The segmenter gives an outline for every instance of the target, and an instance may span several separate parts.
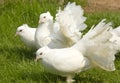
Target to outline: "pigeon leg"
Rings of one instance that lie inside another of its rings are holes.
[[[75,81],[75,79],[74,81],[72,76],[67,76],[66,81],[68,82],[66,83],[71,83]]]

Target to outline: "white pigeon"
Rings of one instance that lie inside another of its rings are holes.
[[[37,60],[41,59],[42,63],[45,68],[45,69],[54,74],[60,75],[66,77],[67,83],[72,83],[73,79],[72,78],[74,77],[75,73],[78,73],[86,70],[93,67],[97,67],[96,66],[108,71],[113,71],[115,70],[115,66],[114,63],[116,50],[113,47],[112,49],[114,42],[111,42],[110,39],[112,36],[112,35],[109,30],[110,30],[111,26],[110,23],[106,24],[103,19],[98,25],[93,28],[93,27],[84,35],[82,39],[77,42],[76,44],[69,48],[55,49],[50,49],[50,48],[46,46],[41,48],[37,50],[36,55],[36,60]]]
[[[34,39],[36,28],[32,28],[27,25],[28,24],[24,24],[20,26],[19,26],[16,31],[16,35],[19,35],[21,39],[27,46],[32,48],[36,48],[35,40]]]
[[[83,16],[83,10],[80,6],[75,4],[76,3],[68,3],[64,9],[64,10],[59,9],[57,14],[56,15],[55,22],[53,22],[53,16],[51,16],[50,12],[42,13],[39,18],[40,18],[39,21],[39,25],[36,31],[35,36],[36,46],[40,47],[47,46],[51,48],[62,48],[69,47],[77,42],[81,37],[82,33],[80,31],[84,30],[86,28],[86,24],[83,22],[87,19]]]
[[[63,76],[63,77],[67,77],[66,81],[68,82],[66,83],[70,83],[74,81],[72,78],[74,77],[75,73],[81,72],[86,70],[87,69],[91,68],[91,66],[89,60],[82,55],[78,50],[71,48],[54,49],[51,49],[46,46],[41,48],[36,52],[36,62],[39,59],[43,60],[42,61],[42,63],[46,70],[47,70],[51,73]]]

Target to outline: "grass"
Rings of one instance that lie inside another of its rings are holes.
[[[36,51],[26,47],[19,38],[14,36],[17,27],[25,23],[32,27],[37,27],[38,20],[39,14],[43,12],[49,11],[53,14],[51,15],[55,15],[55,14],[59,4],[53,1],[54,2],[50,2],[50,0],[47,4],[47,0],[40,2],[37,0],[31,0],[31,2],[27,0],[24,3],[19,0],[13,1],[15,0],[6,0],[6,1],[0,8],[0,83],[65,83],[65,78],[63,78],[59,76],[51,74],[45,71],[41,64],[39,63],[34,62],[34,57],[36,56],[32,54]],[[116,60],[115,63],[116,67],[116,71],[112,72],[108,72],[100,69],[99,68],[95,69],[93,69],[80,73],[77,75],[75,77],[76,82],[74,83],[120,83],[120,61],[119,52],[116,56]],[[87,23],[88,27],[92,26],[93,24],[97,24],[98,22],[104,18],[106,18],[108,22],[111,21],[113,22],[113,26],[116,27],[120,25],[120,12],[116,11],[112,12],[112,11],[103,11],[101,12],[92,12],[94,13],[85,12],[85,16],[87,17],[86,25]],[[84,0],[70,0],[72,1],[76,1],[78,5],[82,3],[82,7],[86,5],[86,1],[85,3]],[[67,3],[67,2],[68,1],[64,2]]]

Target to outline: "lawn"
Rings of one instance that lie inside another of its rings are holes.
[[[43,0],[45,1],[39,0],[4,0],[6,2],[1,3],[0,6],[0,83],[65,83],[65,78],[63,78],[59,76],[51,74],[45,71],[42,65],[38,62],[34,62],[35,55],[34,54],[35,50],[30,48],[26,47],[20,39],[19,37],[15,37],[15,34],[17,27],[25,23],[32,27],[37,27],[38,24],[39,14],[43,12],[50,11],[53,16],[55,15],[56,11],[60,4],[53,0]],[[112,72],[105,71],[98,68],[94,69],[91,69],[81,73],[75,76],[76,83],[120,83],[120,56],[119,52],[116,56],[116,60],[115,63],[116,67],[116,71]],[[84,32],[88,31],[89,27],[90,27],[94,24],[96,24],[102,20],[104,18],[106,18],[108,23],[110,20],[113,24],[113,27],[116,27],[120,25],[120,12],[118,11],[99,11],[89,12],[85,11],[85,15],[87,18],[86,24],[88,25],[88,29],[84,31]],[[72,0],[70,1],[75,1],[83,7],[87,6],[86,1],[84,3],[84,0]],[[64,5],[63,3],[62,6],[62,7],[66,4],[68,0],[66,0]]]

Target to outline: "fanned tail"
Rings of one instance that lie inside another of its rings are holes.
[[[98,23],[95,27],[93,25],[91,28],[83,37],[83,40],[85,38],[86,39],[95,38],[96,36],[96,38],[100,35],[102,34],[100,33],[104,33],[103,32],[111,29],[113,27],[111,25],[113,24],[110,22],[106,24],[106,22],[105,24],[106,19],[103,19],[102,21]],[[104,35],[104,37],[105,37],[105,36]]]
[[[114,44],[116,44],[112,41],[110,41],[110,40],[113,35],[110,31],[112,27],[111,24],[112,23],[108,23],[106,24],[104,19],[94,27],[91,28],[83,37],[75,46],[74,44],[74,47],[79,48],[80,52],[81,51],[80,47],[81,45],[83,49],[84,47],[84,56],[86,56],[94,65],[98,66],[103,69],[109,71],[114,71],[115,69],[114,61],[115,59],[116,49],[114,49]],[[81,44],[82,42],[82,46]]]
[[[111,30],[112,37],[111,37],[110,41],[115,43],[114,46],[115,49],[119,51],[120,51],[120,26],[116,28]]]
[[[84,22],[86,21],[86,17],[83,16],[84,12],[82,8],[81,7],[81,6],[74,4],[76,3],[71,3],[69,2],[64,9],[64,10],[59,9],[57,14],[56,15],[56,23],[57,21],[60,25],[60,29],[65,36],[69,39],[71,39],[69,40],[73,43],[72,44],[77,42],[81,37],[81,35],[82,35],[80,31],[84,30],[87,26]]]
[[[120,37],[120,26],[117,27],[117,28],[110,30],[113,32],[118,36]]]

